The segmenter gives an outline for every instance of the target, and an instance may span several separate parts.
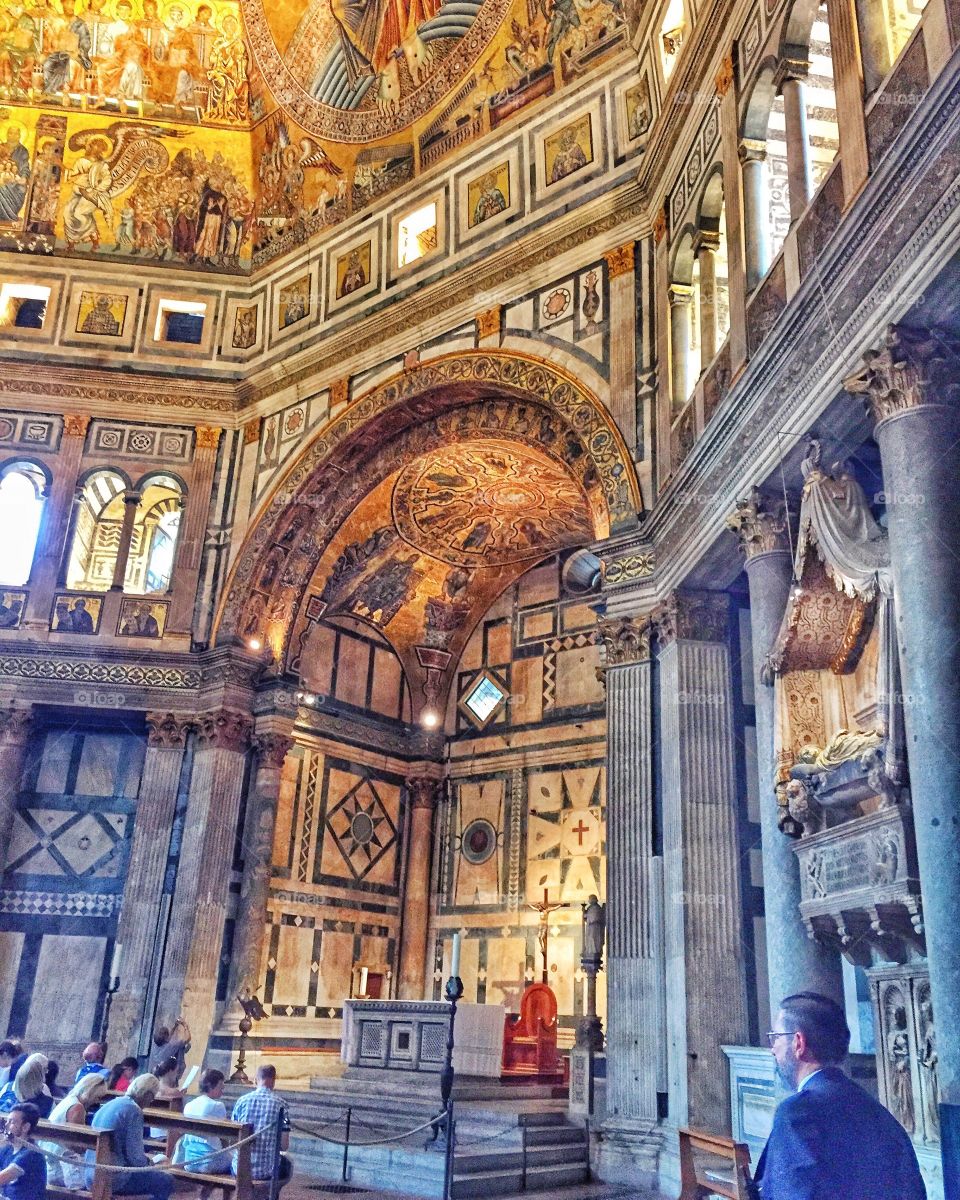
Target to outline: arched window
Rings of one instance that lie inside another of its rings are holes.
[[[138,594],[167,592],[171,585],[176,544],[182,512],[182,491],[179,482],[170,476],[156,475],[140,483],[141,495],[133,525],[130,550],[125,576],[124,591]]]
[[[31,573],[45,497],[46,479],[39,467],[29,462],[15,462],[9,464],[0,471],[0,583],[19,587],[27,582]]]
[[[679,240],[673,261],[669,294],[671,373],[671,391],[673,412],[677,413],[686,403],[700,374],[701,360],[695,284],[695,258],[693,238],[691,232],[685,232]]]
[[[67,588],[78,590],[107,591],[112,583],[122,535],[124,511],[124,495],[128,487],[127,481],[115,470],[99,470],[87,478],[78,497],[66,579]]]

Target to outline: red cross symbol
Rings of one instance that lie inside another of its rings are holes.
[[[590,827],[585,826],[583,823],[582,818],[580,818],[578,825],[572,829],[572,832],[576,833],[578,837],[578,845],[582,847],[583,843],[583,835],[588,832],[590,832]]]

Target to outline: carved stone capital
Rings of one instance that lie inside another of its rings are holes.
[[[226,709],[221,709],[215,712],[200,715],[196,722],[199,749],[225,749],[243,753],[249,747],[253,730],[253,720],[249,715]]]
[[[196,448],[199,450],[216,450],[222,431],[221,427],[207,426],[197,426],[195,431],[196,437]]]
[[[777,551],[789,551],[789,514],[784,500],[765,495],[755,486],[747,497],[736,501],[735,512],[728,517],[727,525],[738,534],[740,549],[748,562],[761,555]]]
[[[723,60],[715,78],[715,85],[718,95],[722,97],[728,93],[734,82],[734,67],[732,54],[728,54]]]
[[[752,139],[742,139],[738,148],[738,158],[742,165],[752,162],[764,162],[767,156],[766,142]]]
[[[648,615],[629,617],[598,618],[598,631],[602,648],[602,671],[615,667],[649,660],[651,639],[653,629]]]
[[[168,712],[148,712],[145,717],[148,728],[148,746],[163,749],[181,749],[185,747],[188,735],[194,725],[194,717],[186,717]]]
[[[243,425],[243,445],[246,446],[254,443],[258,441],[261,433],[262,425],[262,417],[255,417]]]
[[[667,231],[667,216],[665,208],[661,208],[654,217],[652,229],[655,244],[659,245],[663,240]]]
[[[956,401],[959,383],[957,373],[960,366],[960,342],[945,331],[891,324],[886,331],[882,348],[865,353],[863,368],[843,381],[848,393],[864,395],[868,413],[878,423],[897,414],[932,403],[948,404]]]
[[[85,438],[90,421],[90,417],[86,415],[66,414],[63,419],[64,425],[64,435],[71,437]]]
[[[410,776],[405,781],[411,809],[434,809],[438,800],[440,788],[440,780],[426,776]]]
[[[329,386],[329,399],[330,409],[333,410],[348,403],[350,395],[350,376],[345,376],[331,382]]]
[[[262,768],[278,770],[282,768],[287,754],[294,744],[293,739],[286,735],[272,731],[256,734],[253,740],[253,747],[258,757],[258,765]]]
[[[501,329],[501,322],[502,306],[498,304],[477,314],[475,318],[477,329],[477,338],[482,339],[499,334]]]
[[[785,84],[793,81],[802,82],[808,77],[811,63],[800,54],[783,57],[780,61],[775,72],[774,85],[779,92]]]
[[[668,301],[671,307],[683,307],[691,305],[694,294],[694,289],[690,285],[678,283],[671,283],[668,290]]]
[[[634,271],[635,263],[635,245],[632,241],[609,251],[605,252],[603,256],[607,264],[609,277],[611,280]]]
[[[652,615],[660,643],[665,646],[681,640],[712,642],[726,641],[728,629],[729,596],[721,592],[691,591],[675,592],[656,609]]]
[[[0,710],[0,744],[7,745],[22,745],[27,741],[32,727],[33,715],[33,706],[14,706]]]

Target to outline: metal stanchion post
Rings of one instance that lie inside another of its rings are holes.
[[[352,1107],[348,1106],[346,1116],[346,1124],[345,1139],[343,1149],[342,1172],[342,1181],[346,1182],[348,1178],[348,1158],[350,1139],[352,1112]]]
[[[270,1188],[270,1200],[278,1200],[280,1189],[279,1181],[283,1124],[282,1117],[278,1117],[276,1122],[275,1137],[275,1150]]]
[[[446,1119],[445,1134],[446,1138],[445,1149],[444,1192],[444,1200],[451,1200],[454,1162],[455,1142],[455,1126],[453,1102],[449,1100],[446,1110]]]

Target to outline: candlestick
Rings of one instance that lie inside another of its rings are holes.
[[[450,971],[451,978],[459,978],[460,957],[461,947],[461,938],[459,932],[454,934],[452,947]]]
[[[122,944],[115,942],[110,970],[109,983],[119,978],[122,959]]]

